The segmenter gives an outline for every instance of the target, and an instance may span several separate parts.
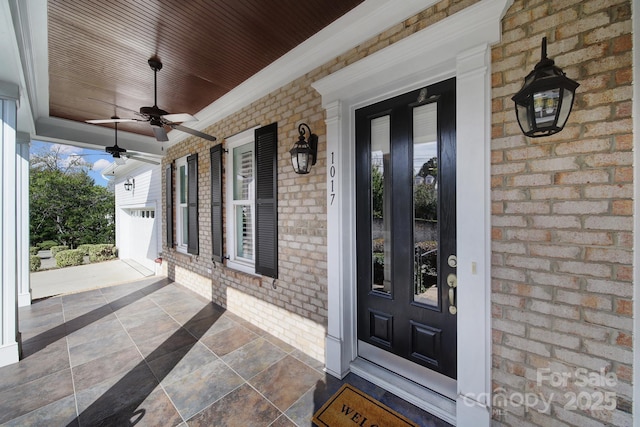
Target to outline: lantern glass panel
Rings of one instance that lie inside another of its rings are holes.
[[[528,111],[527,105],[516,104],[517,109],[517,115],[518,121],[522,128],[524,132],[529,132],[532,128],[533,124],[531,122]]]
[[[534,93],[533,97],[534,99],[534,115],[537,128],[553,127],[559,103],[560,89],[558,88],[554,88],[546,91]]]
[[[568,118],[573,104],[574,92],[564,89],[562,96],[562,101],[560,107],[560,109],[557,126],[563,128]]]
[[[308,152],[304,151],[299,151],[297,154],[297,159],[298,169],[302,172],[307,171],[308,167],[308,160],[309,156]]]

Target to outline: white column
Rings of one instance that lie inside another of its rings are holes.
[[[19,361],[19,349],[17,339],[17,273],[16,257],[17,243],[16,220],[16,132],[17,104],[19,97],[19,86],[10,83],[0,82],[0,270],[0,367]]]
[[[490,45],[484,44],[457,54],[456,68],[457,168],[457,265],[458,287],[457,297],[458,315],[458,376],[457,425],[490,426],[491,357],[490,264],[490,137],[491,104],[490,89]]]
[[[20,132],[17,136],[17,155],[16,159],[17,163],[16,172],[17,178],[16,182],[17,192],[16,196],[17,200],[16,206],[18,214],[17,217],[17,249],[16,253],[17,259],[18,307],[27,306],[31,304],[30,273],[30,228],[29,223],[30,219],[29,210],[29,164],[30,142],[30,135],[26,133]]]
[[[354,214],[354,186],[353,179],[348,173],[352,158],[349,144],[343,141],[344,128],[348,124],[343,119],[342,104],[337,101],[326,106],[327,146],[327,213],[328,220],[327,237],[328,309],[328,319],[325,356],[326,371],[335,377],[342,378],[349,372],[350,362],[356,357],[354,324],[355,320],[354,277],[354,235],[355,226],[353,222]]]

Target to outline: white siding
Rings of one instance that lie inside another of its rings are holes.
[[[114,182],[115,186],[116,218],[116,244],[119,249],[119,258],[124,259],[132,259],[154,272],[156,268],[155,261],[161,249],[162,204],[161,199],[161,169],[159,165],[154,165],[127,160],[127,164],[116,169]],[[123,184],[128,180],[135,185],[131,191],[126,191]],[[153,219],[149,215],[149,211],[153,211]]]

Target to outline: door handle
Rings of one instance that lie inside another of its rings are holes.
[[[450,314],[455,315],[457,312],[455,297],[457,285],[457,276],[451,272],[447,277],[447,283],[449,287],[448,293],[449,299],[449,310]]]

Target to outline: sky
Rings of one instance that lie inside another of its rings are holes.
[[[93,150],[75,147],[67,145],[55,144],[32,140],[30,147],[30,154],[39,153],[60,148],[60,153],[63,161],[68,159],[73,156],[82,156],[84,160],[93,165],[89,173],[97,185],[107,186],[108,181],[103,178],[101,174],[104,168],[106,168],[112,161],[112,156],[102,150]]]

